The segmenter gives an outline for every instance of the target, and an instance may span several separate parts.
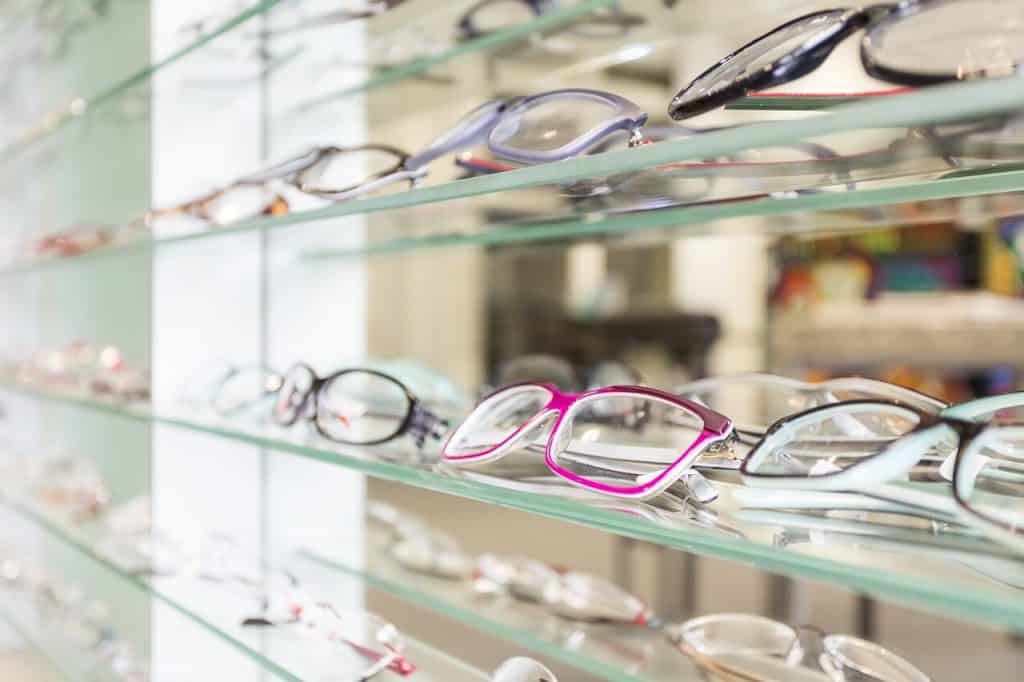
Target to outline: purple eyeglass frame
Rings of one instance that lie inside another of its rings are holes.
[[[404,163],[405,169],[418,170],[439,157],[486,142],[490,150],[500,157],[527,165],[540,164],[567,159],[583,153],[615,132],[622,131],[630,133],[632,142],[637,143],[642,137],[641,130],[647,120],[647,115],[638,105],[623,97],[604,91],[576,88],[555,90],[536,95],[488,102],[478,107],[465,116],[454,129],[434,141],[422,151],[411,156]],[[610,108],[606,119],[561,147],[549,150],[532,150],[503,145],[495,141],[495,131],[503,121],[508,121],[535,107],[555,100],[588,100],[603,103]]]
[[[443,459],[454,464],[480,464],[498,460],[513,450],[516,442],[536,424],[552,415],[558,415],[547,438],[544,451],[545,463],[550,470],[570,483],[589,490],[617,497],[631,499],[647,499],[663,492],[680,478],[699,456],[714,444],[727,440],[733,434],[733,424],[729,418],[704,406],[673,394],[643,386],[629,385],[611,386],[578,393],[561,392],[551,384],[535,382],[524,382],[503,387],[491,393],[478,403],[477,409],[500,394],[528,387],[536,387],[547,391],[551,397],[548,402],[499,443],[479,452],[459,455],[450,454],[448,449],[472,418],[473,412],[445,441],[440,453]],[[594,396],[614,394],[649,397],[685,409],[701,419],[701,433],[678,457],[674,462],[656,475],[634,486],[615,486],[582,476],[559,465],[553,452],[553,446],[560,435],[566,417],[577,402]]]

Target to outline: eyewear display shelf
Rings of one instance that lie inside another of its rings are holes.
[[[3,391],[45,402],[209,435],[218,440],[243,443],[324,462],[381,479],[549,517],[701,555],[742,562],[773,572],[837,584],[858,592],[936,612],[1024,631],[1024,602],[1018,593],[1024,582],[1024,562],[1000,546],[971,534],[957,533],[932,524],[895,528],[859,518],[837,519],[744,509],[741,503],[742,488],[723,481],[716,483],[723,495],[711,505],[697,509],[682,502],[650,504],[614,500],[557,488],[557,494],[543,494],[550,483],[511,487],[502,478],[453,470],[428,455],[422,457],[405,449],[342,447],[310,435],[273,426],[252,425],[173,410],[157,411],[64,392],[58,393],[6,383],[0,385]]]
[[[151,64],[128,73],[95,92],[78,94],[45,115],[35,123],[15,133],[10,141],[0,147],[0,160],[7,161],[73,126],[85,125],[98,114],[111,109],[133,95],[145,91],[162,72],[178,66],[190,56],[232,38],[241,31],[260,31],[259,22],[265,17],[272,32],[276,8],[288,9],[285,0],[259,0],[216,22],[207,22],[199,34],[189,39],[180,40],[177,48]],[[590,13],[604,9],[614,4],[615,0],[572,0],[536,18],[475,38],[457,41],[454,36],[432,47],[428,54],[408,57],[393,64],[375,65],[368,76],[356,79],[351,85],[297,104],[289,112],[293,114],[314,109],[326,103],[413,78],[446,63],[475,54],[496,50],[504,46],[568,24]],[[417,35],[451,33],[460,17],[475,4],[468,0],[444,3],[444,8],[426,18],[416,17],[410,18]],[[395,16],[396,27],[377,31],[376,40],[381,43],[406,39],[409,17]],[[316,30],[299,31],[298,46],[292,45],[282,52],[289,58],[279,60],[294,68],[303,66],[301,34],[316,35]],[[399,8],[391,14],[400,15],[405,11]]]
[[[656,176],[667,166],[870,131],[898,130],[1012,114],[1024,108],[1024,78],[942,86],[897,96],[836,101],[828,98],[747,98],[732,109],[828,110],[805,119],[764,122],[651,145],[462,180],[424,184],[416,188],[216,227],[198,226],[170,233],[120,234],[107,246],[65,258],[14,261],[0,265],[0,276],[14,278],[80,262],[102,267],[118,258],[192,241],[282,230],[297,225],[338,227],[333,219],[374,214],[394,217],[400,228],[371,230],[353,246],[320,248],[305,241],[293,265],[430,249],[636,236],[668,239],[731,229],[733,218],[772,217],[763,223],[772,234],[823,234],[961,217],[961,199],[975,222],[1021,212],[1024,172],[1016,159],[1000,157],[965,170],[924,163],[907,170],[898,157],[864,168],[863,181],[767,190],[756,181],[693,201],[676,195],[654,208],[565,206],[565,186],[590,179]],[[789,576],[825,582],[896,603],[1024,632],[1024,561],[989,540],[934,525],[888,526],[868,520],[745,510],[728,475],[716,481],[723,497],[704,509],[673,498],[653,504],[620,502],[561,487],[552,495],[545,481],[514,488],[501,478],[456,471],[441,464],[430,450],[420,455],[404,448],[344,448],[302,431],[218,418],[174,405],[147,407],[1,380],[0,392],[51,405],[207,435],[212,461],[221,445],[241,443],[321,462],[383,480],[538,515],[705,556],[739,562]],[[699,679],[691,664],[652,632],[615,633],[603,647],[601,627],[573,629],[527,605],[492,604],[486,609],[463,585],[412,574],[377,554],[360,566],[310,547],[281,561],[290,573],[330,591],[354,583],[438,613],[604,679],[620,681]],[[215,586],[189,577],[147,577],[121,565],[102,551],[97,530],[53,515],[14,490],[0,490],[0,503],[177,615],[238,651],[263,673],[281,680],[319,679],[325,675],[301,655],[302,648],[266,646],[265,633],[252,634],[237,621],[244,607]],[[16,168],[26,153],[48,146],[149,85],[162,72],[268,14],[283,0],[262,0],[145,68],[138,69],[93,94],[76,97],[0,147],[0,163]],[[577,0],[508,30],[445,45],[427,55],[378,69],[348,86],[296,104],[289,116],[375,88],[392,87],[474,54],[487,54],[614,5],[614,0]],[[486,680],[488,675],[428,645],[410,639],[406,649],[425,680]],[[56,666],[60,678],[79,679],[83,674],[58,664],[66,658],[48,634],[36,635],[24,625],[33,618],[14,603],[2,616]],[[496,202],[529,203],[536,196],[542,212],[516,221],[479,220],[479,215]],[[447,27],[471,2],[455,3],[430,20]],[[440,210],[451,220],[430,221]],[[579,64],[601,58],[590,52]]]
[[[103,526],[76,524],[58,514],[50,513],[16,490],[0,490],[0,504],[42,528],[50,536],[156,600],[158,607],[174,612],[172,618],[182,622],[183,627],[199,627],[246,657],[259,673],[272,675],[273,679],[297,682],[344,674],[345,660],[353,667],[352,678],[357,678],[354,666],[366,663],[359,656],[318,658],[309,654],[308,641],[283,628],[280,632],[242,625],[240,616],[259,608],[258,603],[216,581],[180,573],[173,576],[153,576],[113,556],[104,541]],[[488,680],[486,674],[436,649],[405,636],[404,654],[417,665],[417,678],[433,682],[471,682]],[[359,578],[336,571],[302,555],[284,559],[280,564],[304,585],[313,587],[326,599],[338,599]],[[25,600],[5,598],[2,605],[15,605],[3,616],[13,624],[31,621],[30,610],[13,608]],[[381,680],[403,680],[396,672],[384,671]],[[39,635],[49,649],[53,638],[48,633]],[[59,659],[75,660],[69,656],[57,654]],[[81,679],[76,672],[69,679]]]
[[[766,228],[773,234],[828,232],[900,225],[928,213],[955,217],[950,201],[986,197],[984,204],[972,200],[971,219],[976,221],[1019,212],[1024,173],[1017,162],[1002,158],[965,168],[937,170],[941,152],[916,154],[911,169],[900,156],[883,156],[864,170],[865,181],[834,181],[808,191],[765,188],[756,177],[689,202],[669,191],[665,207],[633,211],[633,203],[611,209],[560,209],[557,202],[564,193],[558,186],[598,178],[637,178],[664,173],[668,165],[877,130],[904,130],[928,125],[1010,114],[1024,107],[1024,78],[999,81],[955,84],[897,96],[869,98],[807,119],[758,123],[640,147],[431,185],[383,195],[346,201],[272,217],[262,217],[222,226],[175,225],[171,232],[117,231],[109,245],[70,256],[11,262],[0,268],[1,275],[29,272],[56,265],[108,257],[202,239],[230,239],[231,235],[273,231],[302,224],[313,225],[348,216],[380,214],[404,225],[399,228],[372,230],[356,244],[341,249],[308,247],[297,255],[303,259],[357,258],[377,254],[471,245],[522,244],[649,234],[671,237],[730,229],[731,218],[773,217]],[[504,201],[518,205],[550,206],[540,214],[512,222],[479,222],[479,217],[491,204]],[[431,205],[443,212],[445,221],[437,221]],[[798,183],[808,180],[805,171],[793,176]],[[139,216],[123,216],[124,224]]]

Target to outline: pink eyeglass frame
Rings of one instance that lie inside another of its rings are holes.
[[[733,424],[729,418],[700,404],[670,393],[643,386],[629,385],[610,386],[579,393],[563,393],[550,383],[524,382],[503,387],[482,398],[476,408],[448,438],[441,449],[441,458],[454,464],[480,464],[496,461],[512,451],[517,440],[539,422],[555,414],[556,419],[547,438],[544,454],[547,467],[554,473],[573,484],[592,491],[627,499],[647,499],[663,492],[681,477],[697,458],[713,444],[726,440],[733,433]],[[622,395],[648,397],[683,408],[702,419],[701,433],[679,456],[672,464],[648,480],[633,486],[615,486],[582,476],[559,465],[555,459],[553,449],[565,421],[573,405],[584,399],[601,395]],[[536,387],[547,391],[551,397],[548,402],[500,443],[478,452],[457,455],[449,453],[448,448],[471,421],[478,408],[500,394],[528,387]]]

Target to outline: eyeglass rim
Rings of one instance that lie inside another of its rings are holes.
[[[321,378],[307,363],[296,363],[282,376],[286,379],[295,369],[307,370],[313,378],[313,382],[308,392],[290,420],[286,422],[278,419],[275,410],[274,419],[282,426],[291,426],[295,424],[312,399],[315,413],[309,418],[320,435],[333,442],[347,445],[370,446],[384,444],[404,434],[408,429],[415,412],[415,408],[420,402],[416,396],[405,384],[395,377],[384,372],[370,368],[356,367],[343,368]],[[391,383],[401,390],[406,400],[406,413],[394,432],[378,439],[354,441],[338,438],[327,433],[316,417],[316,412],[322,399],[322,395],[331,382],[342,376],[354,373],[368,374]]]
[[[836,8],[816,11],[797,17],[778,26],[741,46],[696,76],[673,97],[668,108],[668,116],[674,120],[682,120],[708,112],[751,93],[789,82],[809,73],[806,57],[822,50],[827,54],[852,33],[868,25],[882,8],[893,9],[885,4],[853,9]],[[759,71],[748,73],[710,94],[685,103],[685,95],[692,86],[735,59],[738,55],[765,40],[770,36],[793,25],[815,17],[842,11],[838,22],[831,30],[812,42],[806,42],[780,57]],[[921,0],[901,0],[913,3]]]
[[[983,523],[986,530],[997,533],[1003,540],[1014,545],[1024,551],[1024,528],[1005,520],[982,513],[967,502],[961,491],[962,480],[961,475],[968,470],[966,462],[967,458],[963,457],[961,453],[971,451],[974,446],[974,442],[985,434],[1007,427],[1004,425],[988,423],[982,425],[965,441],[961,443],[953,463],[953,473],[951,479],[951,491],[958,508],[967,519],[972,519]]]
[[[950,4],[959,0],[900,0],[880,20],[873,24],[865,34],[860,45],[860,58],[866,73],[871,77],[893,84],[912,87],[924,87],[959,80],[958,74],[944,74],[907,71],[886,66],[875,56],[871,54],[872,46],[872,34],[877,30],[881,30],[920,13],[944,4]]]
[[[510,445],[515,443],[523,433],[544,419],[555,414],[555,422],[545,444],[545,463],[550,470],[565,480],[586,489],[626,499],[645,499],[663,491],[689,467],[701,452],[714,443],[724,440],[732,434],[733,426],[729,418],[707,407],[670,393],[646,386],[632,385],[603,387],[579,393],[562,392],[553,385],[539,382],[522,382],[497,389],[481,399],[467,418],[449,436],[440,450],[441,459],[457,465],[461,463],[473,464],[498,460],[511,452]],[[694,441],[680,453],[676,460],[651,479],[635,486],[620,487],[574,473],[558,464],[552,447],[573,406],[586,398],[610,394],[618,394],[649,397],[677,406],[697,416],[702,421],[700,433]],[[547,391],[550,397],[545,404],[499,443],[479,452],[457,455],[448,454],[448,448],[481,405],[500,393],[534,387]]]
[[[839,673],[844,669],[848,669],[872,679],[885,679],[875,671],[858,663],[838,650],[838,644],[845,642],[865,649],[883,658],[893,661],[900,667],[905,666],[910,669],[900,671],[918,678],[918,682],[930,682],[931,678],[905,658],[890,649],[872,641],[845,634],[827,634],[822,637],[823,660],[831,663],[836,659],[839,664]]]
[[[285,181],[293,185],[300,191],[306,194],[336,201],[351,198],[385,185],[419,177],[426,172],[414,172],[405,168],[410,155],[402,149],[386,144],[369,143],[343,147],[335,146],[318,148],[309,163],[291,172],[292,177]],[[320,189],[310,186],[304,179],[304,175],[329,156],[357,153],[366,151],[374,151],[386,153],[395,157],[395,164],[382,170],[368,175],[360,181],[344,187],[325,189]]]
[[[479,0],[467,9],[456,22],[457,34],[457,41],[463,42],[480,38],[494,33],[495,31],[482,30],[476,27],[472,17],[477,12],[484,6],[501,2],[517,2],[527,8],[536,17],[541,16],[547,11],[546,7],[556,5],[558,0]]]
[[[533,165],[559,161],[579,155],[614,132],[641,130],[648,118],[648,114],[632,101],[619,95],[601,90],[582,88],[564,88],[519,98],[509,102],[496,118],[487,136],[487,145],[491,152],[503,158],[520,163]],[[501,144],[494,140],[494,133],[503,117],[520,114],[533,107],[555,100],[572,98],[595,100],[609,105],[613,110],[606,120],[558,148],[544,151],[532,151]]]
[[[784,483],[794,483],[817,479],[827,480],[836,476],[862,467],[866,464],[884,455],[889,449],[890,445],[906,437],[944,423],[951,425],[963,423],[957,420],[924,411],[912,405],[894,400],[858,399],[820,405],[783,417],[770,425],[759,442],[744,456],[739,468],[740,474],[746,482],[763,485],[770,480],[776,485]],[[875,406],[887,409],[900,409],[914,414],[918,419],[918,423],[906,433],[891,439],[878,439],[878,442],[886,444],[877,453],[852,464],[839,471],[823,473],[813,477],[788,474],[772,474],[752,470],[753,463],[771,443],[772,436],[790,427],[796,422],[810,418],[820,412],[829,411],[838,411],[862,406]]]
[[[718,660],[717,655],[704,652],[688,641],[683,634],[684,627],[711,622],[720,622],[728,620],[739,622],[758,623],[784,629],[792,634],[794,645],[800,646],[800,631],[814,632],[821,640],[824,654],[833,659],[839,659],[839,665],[861,674],[872,676],[874,672],[856,663],[835,649],[837,643],[848,642],[865,648],[908,667],[909,671],[920,676],[920,682],[930,682],[931,678],[908,660],[890,649],[874,642],[845,634],[828,634],[823,630],[815,626],[794,626],[782,621],[756,614],[733,612],[723,612],[701,616],[667,627],[666,632],[670,641],[686,655],[690,655],[687,649],[691,649],[714,664],[722,667],[722,672],[733,675],[742,680],[759,679]]]

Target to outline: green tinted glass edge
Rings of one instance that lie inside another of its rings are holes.
[[[763,122],[628,150],[578,158],[336,204],[277,217],[263,217],[229,226],[154,239],[144,239],[74,257],[5,267],[0,273],[19,272],[56,263],[68,263],[128,250],[261,230],[269,230],[330,218],[387,211],[593,177],[629,172],[669,163],[716,156],[761,147],[800,142],[822,135],[868,128],[903,127],[1003,113],[1024,108],[1024,77],[993,81],[956,83],[877,101],[858,102],[819,116],[798,120]],[[673,209],[672,219],[690,224],[730,217],[779,214],[793,211],[859,207],[877,203],[893,203],[1024,190],[1024,176],[1007,172],[986,172],[885,188],[828,193]],[[656,210],[637,216],[615,217],[615,224],[634,223],[641,229],[671,221]],[[609,232],[609,228],[590,222],[581,225],[581,231]]]
[[[804,556],[787,550],[730,538],[695,529],[679,532],[628,515],[550,496],[516,491],[403,466],[275,439],[177,417],[155,415],[144,409],[125,407],[81,397],[52,394],[2,382],[0,390],[48,402],[71,405],[95,411],[211,435],[328,463],[380,479],[408,485],[561,520],[684,551],[753,565],[761,569],[795,577],[828,582],[894,602],[930,611],[1024,631],[1024,600],[1008,601],[1002,596],[952,589],[945,583],[926,583],[916,577],[905,579],[888,571],[856,567],[833,560]]]

